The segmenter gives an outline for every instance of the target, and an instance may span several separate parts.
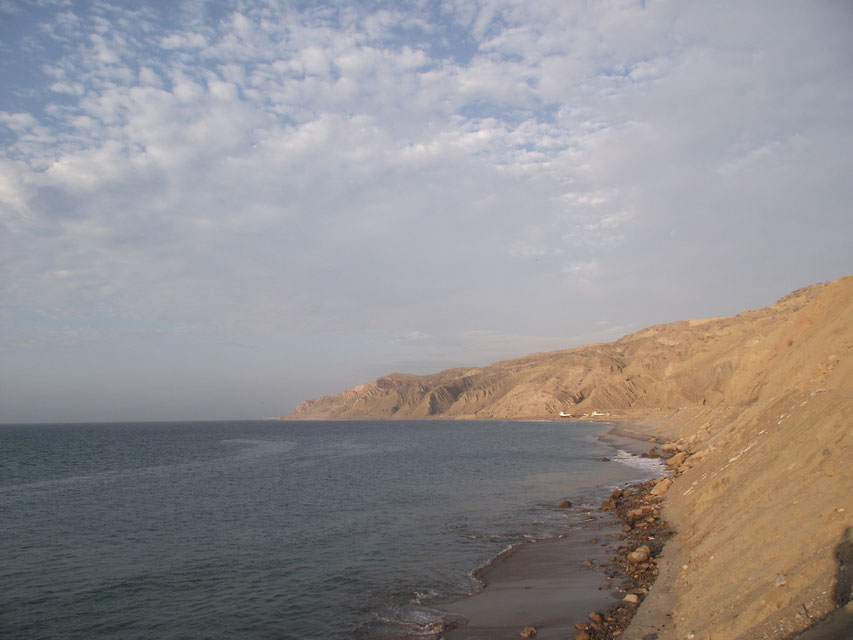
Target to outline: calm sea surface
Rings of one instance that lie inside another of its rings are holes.
[[[437,617],[429,602],[480,590],[471,572],[514,543],[558,535],[580,517],[576,510],[560,511],[552,507],[567,497],[577,505],[598,501],[612,486],[655,474],[636,459],[607,464],[599,459],[616,453],[593,437],[602,425],[548,422],[234,422],[0,425],[0,638],[274,638],[361,639],[410,635]]]

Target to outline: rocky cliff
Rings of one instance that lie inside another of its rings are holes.
[[[453,369],[426,376],[391,374],[336,395],[303,402],[286,419],[429,418],[556,418],[561,411],[578,416],[595,412],[644,417],[653,412],[671,412],[682,408],[746,405],[753,403],[766,387],[802,380],[806,370],[829,371],[839,364],[842,353],[826,353],[828,335],[804,345],[804,334],[813,329],[828,298],[842,298],[849,293],[853,277],[829,285],[817,285],[793,292],[769,307],[731,317],[677,322],[648,328],[611,343],[532,355],[479,368]],[[853,317],[846,316],[848,332]]]

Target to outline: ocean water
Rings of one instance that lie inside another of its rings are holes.
[[[413,637],[439,615],[429,604],[481,589],[474,572],[511,545],[559,535],[583,517],[578,511],[553,508],[563,499],[592,506],[616,485],[657,474],[655,463],[620,454],[623,464],[600,461],[617,453],[595,438],[602,425],[561,422],[364,422],[233,422],[0,425],[0,638],[138,638],[355,639]]]

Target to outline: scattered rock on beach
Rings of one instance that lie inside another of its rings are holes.
[[[671,468],[677,468],[686,460],[687,456],[686,452],[680,452],[669,458],[666,462],[667,466]]]
[[[520,634],[521,638],[532,638],[537,635],[536,628],[528,626],[523,629]]]
[[[628,559],[632,564],[638,564],[642,563],[647,562],[651,554],[650,548],[645,545],[639,547],[635,550],[627,555]]]
[[[623,598],[623,602],[625,602],[629,604],[638,604],[639,602],[639,598],[636,594],[630,593]]]
[[[594,611],[589,614],[588,618],[594,622],[599,623],[603,620],[603,617],[598,613]]]
[[[578,633],[574,634],[573,639],[574,640],[591,640],[591,636],[585,631],[579,631]]]
[[[672,480],[669,478],[664,478],[655,485],[655,486],[650,492],[651,495],[662,495],[667,492],[672,484]]]
[[[614,510],[616,509],[616,505],[614,500],[612,499],[608,499],[602,503],[601,509],[605,511],[608,510]]]
[[[572,506],[572,502],[568,500],[564,500],[556,507],[560,509],[565,509],[573,507]]]

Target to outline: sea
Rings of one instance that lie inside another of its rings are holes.
[[[601,423],[488,421],[233,421],[24,425],[0,425],[0,639],[120,638],[337,639],[416,638],[443,615],[430,606],[482,590],[478,571],[517,545],[560,536],[587,517],[582,509],[595,507],[614,487],[660,474],[658,463],[617,450],[596,437],[604,428]],[[555,508],[564,498],[573,502],[572,509]]]

